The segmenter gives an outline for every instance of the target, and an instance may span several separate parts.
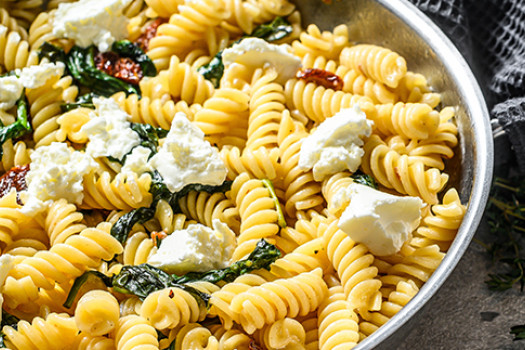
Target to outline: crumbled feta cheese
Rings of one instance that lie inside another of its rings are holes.
[[[4,299],[2,293],[4,284],[9,273],[14,266],[14,263],[11,255],[7,254],[4,254],[0,256],[0,308],[2,307]],[[2,316],[0,312],[0,321],[2,320]]]
[[[23,91],[23,86],[19,79],[15,76],[6,76],[0,78],[0,110],[6,110],[12,108],[20,97]]]
[[[172,192],[180,191],[183,187],[189,184],[196,183],[208,185],[219,185],[223,183],[226,178],[227,169],[216,148],[211,146],[209,142],[204,140],[204,133],[190,122],[184,114],[180,112],[175,115],[169,132],[158,152],[149,160],[149,164],[159,172],[168,188]]]
[[[138,175],[144,174],[142,173],[153,171],[153,169],[149,163],[148,164],[148,159],[151,153],[151,150],[145,147],[141,146],[136,146],[132,151],[126,158],[125,162],[121,170],[122,173],[135,173]]]
[[[73,3],[60,3],[53,19],[53,34],[60,38],[67,38],[74,39],[76,45],[83,47],[87,47],[94,43],[98,47],[99,51],[104,52],[109,50],[114,42],[127,38],[127,25],[129,21],[127,17],[123,15],[123,11],[132,0],[81,0]]]
[[[238,63],[253,67],[262,67],[268,64],[275,68],[278,74],[278,79],[281,84],[287,80],[293,78],[301,67],[301,59],[293,54],[291,46],[286,44],[278,45],[272,44],[260,38],[245,38],[231,47],[224,50],[222,56],[224,65],[227,66],[233,63]]]
[[[109,156],[120,160],[136,146],[140,145],[140,138],[138,134],[131,129],[131,125],[129,121],[131,118],[126,112],[122,110],[116,102],[110,98],[94,98],[93,100],[96,110],[90,113],[91,120],[82,126],[80,130],[88,136],[89,142],[86,147],[86,153],[94,158],[98,157]]]
[[[315,181],[321,181],[326,177],[341,171],[348,170],[355,172],[361,163],[361,159],[364,154],[362,147],[364,142],[361,138],[370,136],[373,122],[367,119],[365,114],[356,104],[352,109],[343,109],[332,117],[327,119],[322,123],[318,127],[314,132],[303,141],[300,152],[299,167],[303,170],[309,170],[313,168],[313,173]]]
[[[21,199],[25,203],[21,210],[24,214],[33,215],[45,209],[47,205],[58,199],[63,198],[72,203],[80,204],[83,199],[83,177],[98,167],[93,159],[82,152],[75,151],[64,143],[54,142],[50,145],[37,148],[31,155],[30,169],[26,176],[27,190],[21,193]]]
[[[169,273],[174,273],[180,275],[190,272],[202,272],[227,267],[232,255],[235,244],[235,235],[227,225],[214,218],[213,223],[213,229],[201,224],[190,224],[187,229],[175,231],[162,240],[160,246],[157,251],[148,258],[147,263],[157,267]]]
[[[412,232],[418,227],[421,217],[421,210],[424,206],[421,198],[406,196],[397,196],[382,192],[361,184],[353,183],[345,190],[348,195],[350,202],[339,220],[338,227],[347,234],[352,240],[365,244],[374,255],[382,256],[395,254],[400,250],[405,241],[409,239]]]
[[[42,86],[51,78],[56,77],[60,77],[64,74],[65,66],[61,61],[56,63],[44,63],[39,65],[35,65],[23,68],[22,70],[17,70],[17,74],[21,83],[25,88],[29,88],[34,89]]]

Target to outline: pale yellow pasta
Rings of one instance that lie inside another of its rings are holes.
[[[319,268],[310,272],[306,272],[290,278],[284,279],[279,279],[272,282],[268,282],[256,287],[249,288],[248,290],[237,295],[231,301],[231,310],[239,315],[240,322],[246,332],[252,334],[256,329],[260,329],[266,324],[271,324],[286,317],[295,317],[299,315],[303,316],[316,309],[326,296],[327,292],[327,288],[326,284],[322,279],[322,270]]]
[[[74,348],[80,350],[115,350],[115,343],[113,339],[102,336],[92,336],[80,333],[78,337],[77,343]]]
[[[120,318],[117,326],[114,332],[115,345],[117,350],[131,350],[135,349],[148,350],[159,350],[159,345],[156,330],[147,320],[140,316],[134,315],[129,315]]]
[[[333,32],[326,31],[322,32],[315,24],[312,24],[307,27],[306,31],[300,34],[300,40],[292,42],[292,46],[296,55],[303,57],[307,54],[312,54],[316,56],[323,56],[329,59],[338,59],[342,49],[349,45],[349,37],[347,25],[340,25],[334,28]]]
[[[7,27],[0,27],[0,64],[5,70],[9,71],[18,68],[23,68],[30,65],[34,65],[38,63],[38,56],[36,52],[30,50],[28,42],[22,39],[22,37],[15,31],[7,29]]]
[[[12,140],[7,140],[2,146],[2,151],[3,153],[0,165],[0,169],[4,171],[4,172],[8,171],[14,167],[22,166],[26,165],[30,163],[30,150],[27,145],[24,141],[17,141],[14,145]]]
[[[269,150],[265,148],[260,148],[256,150],[253,150],[246,148],[241,152],[238,147],[232,147],[224,146],[219,153],[225,164],[228,170],[227,178],[232,181],[243,172],[249,173],[252,178],[275,180],[279,173],[279,150],[276,148]]]
[[[346,296],[353,310],[357,310],[361,313],[370,310],[379,310],[381,303],[381,294],[379,290],[381,286],[381,281],[377,279],[378,269],[372,265],[374,260],[374,256],[368,252],[368,248],[363,244],[357,244],[345,233],[337,227],[338,220],[334,220],[326,229],[323,235],[326,247],[326,251],[329,258],[338,274]]]
[[[82,223],[83,219],[83,214],[77,210],[76,206],[67,202],[65,199],[60,199],[52,204],[47,211],[44,226],[48,236],[50,244],[53,245],[65,242],[68,237],[79,233],[86,228],[86,225]]]
[[[154,242],[149,235],[143,232],[137,232],[131,235],[130,235],[124,245],[123,260],[124,265],[137,265],[142,264],[147,262],[149,256],[155,253],[156,249]]]
[[[355,46],[349,47],[342,50],[340,56],[340,63],[352,69],[358,70],[368,77],[378,81],[392,88],[397,87],[400,81],[407,72],[406,62],[404,58],[395,52],[383,47],[372,45],[361,44]]]
[[[157,15],[161,17],[168,18],[173,14],[178,13],[178,6],[185,2],[181,0],[145,0],[145,1],[149,8],[153,10]]]
[[[83,295],[78,302],[75,311],[75,321],[77,326],[80,331],[93,336],[102,336],[111,332],[116,326],[118,322],[120,312],[118,300],[110,292],[103,290],[92,290]]]
[[[17,32],[20,35],[23,40],[27,40],[28,34],[26,29],[21,26],[17,23],[16,19],[10,16],[8,11],[4,8],[0,8],[0,25],[7,27],[8,30]]]
[[[228,330],[221,325],[216,324],[209,327],[213,335],[218,341],[220,350],[226,350],[247,349],[253,341],[249,336],[240,330],[236,329],[232,329]]]
[[[258,341],[258,343],[265,346],[269,350],[276,350],[285,349],[296,350],[305,349],[305,345],[306,333],[304,328],[298,320],[286,317],[285,319],[279,320],[272,324],[266,326],[254,334],[254,338]]]
[[[189,323],[193,323],[204,320],[206,316],[206,310],[190,293],[179,288],[168,288],[157,291],[150,294],[145,298],[140,309],[140,315],[146,319],[157,329],[161,330],[174,328],[178,326],[183,326]]]
[[[392,135],[396,134],[406,138],[419,140],[420,139],[426,139],[430,137],[436,132],[440,122],[440,118],[439,113],[426,104],[416,104],[399,102],[394,105],[390,104],[380,105],[377,109],[377,115],[373,118],[376,128],[384,135]]]
[[[119,305],[120,309],[120,313],[121,317],[122,317],[130,315],[139,315],[142,304],[142,302],[139,298],[135,296],[131,296],[121,301]]]
[[[7,9],[11,17],[15,18],[19,25],[27,29],[43,6],[44,4],[44,0],[36,0],[16,1],[12,1],[8,0],[3,2],[3,6]]]
[[[249,34],[253,32],[255,18],[260,14],[261,10],[256,6],[254,4],[247,1],[237,0],[223,0],[230,15],[225,21],[221,23],[221,27],[235,35],[242,35],[245,33]]]
[[[270,196],[270,192],[264,185],[261,180],[254,179],[250,179],[248,173],[243,173],[235,179],[232,185],[231,194],[232,199],[239,209],[239,213],[241,221],[240,233],[237,239],[237,246],[234,250],[232,260],[237,261],[243,259],[254,249],[258,241],[262,238],[271,238],[279,232],[278,218],[278,214],[273,200]]]
[[[219,350],[219,343],[216,337],[211,334],[210,330],[204,327],[197,323],[190,323],[183,326],[177,330],[174,334],[175,340],[174,349],[179,350],[191,349],[200,350]]]
[[[85,176],[83,183],[85,192],[83,202],[79,207],[87,209],[129,210],[150,205],[152,199],[149,190],[151,182],[151,176],[148,174],[144,174],[139,177],[135,174],[118,174],[114,179],[107,171],[99,175],[92,173]]]

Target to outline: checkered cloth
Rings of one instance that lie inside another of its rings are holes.
[[[484,93],[493,121],[496,152],[496,167],[515,162],[519,171],[525,175],[525,0],[409,0],[436,22],[456,45],[469,63]],[[514,153],[508,152],[509,144]]]

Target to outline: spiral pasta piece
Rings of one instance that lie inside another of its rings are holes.
[[[251,34],[254,28],[254,23],[255,17],[259,15],[260,9],[249,2],[240,0],[224,0],[227,10],[231,15],[221,23],[221,27],[225,29],[229,32],[235,35],[243,35],[244,33]]]
[[[255,286],[259,286],[268,281],[260,275],[250,274],[245,274],[238,277],[232,282],[225,285],[218,291],[211,294],[211,297],[209,302],[211,306],[209,312],[212,316],[216,315],[220,318],[221,322],[226,330],[230,330],[235,322],[239,322],[238,314],[233,311],[230,307],[232,301],[235,296]]]
[[[225,164],[228,170],[227,179],[233,180],[240,174],[244,172],[248,173],[252,178],[275,180],[279,173],[279,150],[274,148],[270,150],[263,148],[253,150],[246,148],[241,152],[238,147],[223,147],[219,153]]]
[[[13,309],[22,304],[26,304],[38,298],[38,288],[50,289],[54,287],[55,282],[62,283],[79,276],[88,268],[97,267],[101,260],[109,260],[116,254],[122,253],[122,246],[116,239],[109,234],[110,228],[109,223],[103,223],[94,228],[87,228],[78,234],[68,237],[64,243],[54,245],[47,251],[39,251],[33,256],[25,259],[11,270],[5,284],[3,293],[5,298],[6,305]]]
[[[180,62],[177,56],[172,56],[170,60],[169,67],[166,74],[161,79],[165,79],[168,90],[169,93],[174,100],[182,100],[189,104],[199,103],[200,104],[204,103],[214,92],[214,88],[211,82],[205,78],[188,64],[184,62]]]
[[[271,70],[264,72],[257,70],[251,88],[250,111],[247,143],[245,148],[255,150],[261,147],[272,148],[277,147],[277,135],[279,128],[282,113],[285,108],[284,104],[285,98],[282,86],[275,82],[277,75],[276,71]]]
[[[386,86],[384,84],[367,77],[365,75],[354,69],[348,69],[347,67],[340,65],[335,72],[336,75],[340,76],[343,82],[343,91],[346,92],[368,97],[376,104],[380,103],[384,104],[389,103],[396,103],[400,98]]]
[[[142,264],[147,262],[148,257],[155,253],[156,249],[155,245],[153,241],[147,233],[141,232],[137,232],[129,236],[124,246],[123,259],[123,263],[126,265],[137,265]]]
[[[326,251],[329,258],[339,277],[344,290],[345,295],[353,310],[357,310],[361,313],[370,310],[379,310],[381,303],[381,294],[379,290],[381,287],[381,283],[376,277],[378,273],[378,269],[371,264],[374,262],[374,256],[368,252],[368,248],[363,244],[357,244],[351,240],[349,236],[337,227],[338,220],[333,220],[327,228],[323,236],[326,246]]]
[[[300,34],[299,40],[292,43],[292,46],[296,55],[303,57],[308,54],[316,56],[323,56],[329,59],[334,60],[338,59],[340,54],[344,47],[348,46],[349,40],[348,27],[345,25],[340,25],[334,28],[333,32],[325,31],[322,32],[315,24],[310,24],[305,31]]]
[[[197,104],[189,105],[184,101],[180,101],[175,104],[172,100],[156,99],[152,99],[145,97],[140,98],[134,94],[127,95],[123,92],[118,92],[111,97],[119,104],[120,108],[130,115],[132,123],[138,123],[147,124],[167,130],[169,130],[174,117],[177,112],[182,112],[191,120],[193,120],[195,113],[202,107]]]
[[[115,350],[115,343],[113,339],[102,336],[92,336],[85,334],[81,333],[78,337],[77,343],[74,348],[78,350]]]
[[[5,70],[10,71],[19,68],[23,68],[30,65],[34,65],[38,63],[38,56],[36,52],[30,50],[28,42],[22,39],[22,38],[18,32],[14,30],[10,30],[4,26],[0,26],[0,66],[3,66]]]
[[[277,16],[284,17],[290,15],[294,11],[295,7],[293,4],[286,0],[247,0],[248,3],[255,7],[260,11],[254,19],[256,23],[264,23],[269,21],[273,19]]]
[[[440,121],[439,113],[426,104],[416,104],[399,102],[394,105],[390,104],[380,105],[377,109],[377,115],[373,119],[376,127],[383,135],[394,135],[396,134],[409,139],[426,139],[430,137],[437,131]]]
[[[203,42],[207,28],[211,28],[218,25],[230,15],[222,1],[202,0],[203,1],[186,2],[178,7],[179,12],[171,15],[169,23],[164,23],[158,27],[157,34],[150,42],[147,54],[154,62],[158,70],[165,69],[169,66],[170,57],[174,55],[181,57],[189,49],[197,43]]]
[[[448,175],[435,168],[426,169],[424,164],[419,161],[411,162],[410,157],[406,155],[401,155],[397,152],[391,149],[382,141],[378,135],[372,135],[366,142],[364,146],[365,155],[362,159],[361,167],[365,173],[371,175],[382,185],[388,188],[393,188],[398,192],[404,194],[421,197],[425,203],[436,204],[438,201],[437,194],[444,187],[448,180]]]
[[[79,233],[87,227],[82,223],[83,219],[83,214],[77,211],[76,206],[68,203],[65,199],[61,199],[54,202],[48,209],[45,221],[45,229],[49,237],[50,244],[53,245],[60,243],[64,243],[67,238],[71,236]]]
[[[29,217],[20,211],[21,206],[17,202],[17,192],[13,190],[0,198],[0,241],[2,244],[2,248],[5,249],[5,246],[12,243],[14,237],[18,236],[22,223],[28,221]]]
[[[159,350],[159,343],[157,337],[157,333],[155,329],[147,320],[140,316],[134,315],[129,315],[120,318],[114,333],[114,337],[117,350],[131,350],[135,349],[148,350]]]
[[[0,172],[2,169],[5,173],[14,167],[22,166],[26,165],[30,163],[30,150],[27,145],[25,141],[17,141],[14,145],[12,140],[7,140],[2,146],[2,150],[3,152],[0,164]]]
[[[30,323],[26,321],[19,321],[16,330],[12,327],[8,326],[4,326],[2,330],[5,335],[7,348],[12,349],[57,349],[57,344],[62,349],[68,349],[74,342],[79,329],[76,326],[74,318],[66,314],[60,314],[52,313],[45,318],[37,317]]]
[[[270,324],[288,317],[295,317],[299,315],[303,316],[316,309],[327,294],[327,287],[322,278],[322,269],[317,269],[310,272],[303,273],[287,279],[279,279],[272,282],[268,282],[256,287],[252,287],[245,292],[243,292],[234,297],[231,303],[231,309],[239,315],[240,322],[246,332],[252,334],[256,329],[260,329],[266,324]]]
[[[43,0],[12,1],[8,0],[6,3],[4,0],[4,5],[10,16],[16,19],[19,25],[27,29],[42,8],[44,4]]]
[[[51,12],[41,12],[35,19],[32,23],[29,29],[29,34],[28,41],[30,46],[32,50],[38,50],[45,41],[49,43],[58,38],[52,33],[53,29],[52,20],[54,15],[54,11]]]
[[[260,238],[268,238],[277,235],[279,231],[279,227],[277,223],[278,215],[273,199],[271,198],[269,190],[265,187],[261,180],[250,179],[248,173],[243,173],[235,179],[232,185],[231,196],[239,210],[239,214],[241,219],[240,233],[237,239],[237,246],[233,253],[232,260],[237,261],[242,259],[252,252]]]
[[[220,350],[219,342],[215,336],[211,332],[208,328],[204,327],[197,323],[189,323],[176,330],[171,331],[169,336],[174,338],[174,349],[179,350],[189,349],[202,350]]]
[[[140,310],[140,315],[146,319],[158,330],[175,328],[180,325],[185,325],[189,323],[193,323],[204,320],[206,316],[206,309],[200,306],[197,300],[189,293],[179,288],[167,288],[149,294],[144,300]]]
[[[75,100],[78,93],[78,88],[73,84],[73,80],[71,76],[65,76],[59,79],[51,78],[43,86],[33,89],[27,89],[26,94],[30,107],[29,111],[34,132],[33,137],[35,144],[35,148],[49,145],[53,142],[58,141],[57,135],[59,128],[57,120],[62,113],[60,105],[64,103],[69,103]]]
[[[119,174],[112,180],[110,173],[105,171],[101,174],[91,173],[85,176],[83,181],[84,189],[84,198],[80,208],[86,209],[129,210],[141,207],[148,207],[151,203],[152,197],[149,191],[151,180],[151,176],[146,173],[139,176],[135,174]]]
[[[366,316],[364,321],[359,324],[359,329],[365,336],[369,336],[372,332],[376,330],[387,322],[416,295],[419,289],[412,281],[400,281],[397,285],[395,290],[390,293],[387,300],[382,303],[381,310],[377,312],[373,312],[367,315]]]
[[[238,231],[240,223],[238,210],[230,199],[226,198],[225,194],[221,193],[217,193],[211,194],[207,192],[201,192],[191,191],[185,196],[180,198],[178,202],[181,210],[187,217],[209,227],[213,226],[212,222],[215,218],[227,224],[229,227]]]
[[[173,14],[178,13],[178,6],[185,2],[182,0],[174,0],[176,1],[168,0],[145,0],[145,1],[149,8],[153,10],[159,17],[168,18]]]
[[[78,302],[76,307],[74,316],[77,327],[80,331],[93,336],[102,336],[108,334],[114,329],[118,322],[120,313],[119,304],[117,300],[110,292],[102,290],[92,290],[83,295]]]
[[[209,327],[209,328],[213,335],[218,341],[219,349],[222,350],[248,349],[250,345],[253,341],[249,336],[240,330],[236,329],[232,329],[228,330],[221,325],[213,325]]]
[[[411,241],[411,245],[418,247],[423,247],[435,244],[439,245],[441,250],[446,252],[455,237],[466,211],[466,207],[461,202],[457,192],[453,187],[445,193],[441,204],[433,205],[430,213],[422,219],[422,222],[414,234],[414,237]]]
[[[394,88],[398,86],[400,80],[404,77],[407,72],[407,68],[405,59],[395,52],[383,47],[373,45],[362,44],[342,49],[340,56],[340,63],[348,67],[360,71],[366,76],[382,83],[389,87]]]
[[[302,143],[308,134],[305,129],[301,124],[293,122],[289,114],[285,111],[278,135],[278,140],[280,151],[280,169],[283,175],[282,181],[276,183],[276,187],[280,188],[284,192],[285,210],[288,216],[293,218],[298,210],[307,210],[315,207],[323,203],[324,199],[321,195],[321,186],[314,180],[312,171],[305,172],[299,168],[299,154]]]
[[[350,173],[346,172],[340,172],[332,175],[323,181],[322,188],[322,193],[327,203],[327,209],[329,213],[339,218],[346,207],[350,203],[340,203],[340,199],[342,199],[337,197],[341,190],[345,189],[355,181],[350,177]]]
[[[433,92],[429,86],[425,77],[421,74],[408,71],[400,81],[398,86],[392,91],[399,96],[400,101],[407,103],[409,102],[414,103],[424,103],[433,108],[437,107],[441,100],[440,94]]]
[[[119,305],[121,318],[122,317],[130,315],[139,315],[142,304],[142,300],[135,296],[131,296],[121,301]]]
[[[21,26],[17,23],[16,19],[10,16],[8,11],[4,8],[0,8],[0,26],[4,26],[5,27],[9,30],[15,32],[19,34],[22,40],[27,40],[28,36],[28,34],[25,28]]]
[[[195,114],[194,123],[206,134],[206,138],[211,144],[220,147],[227,145],[232,145],[243,149],[246,142],[246,135],[248,127],[249,104],[249,95],[239,90],[228,88],[220,89],[215,91],[212,97],[205,102],[202,109]]]
[[[270,267],[270,272],[278,278],[288,278],[320,268],[324,271],[328,271],[331,266],[324,247],[324,243],[322,238],[317,238],[298,247],[291,252],[276,260]]]
[[[259,344],[264,345],[266,349],[271,350],[289,349],[294,350],[305,349],[306,331],[300,322],[294,319],[286,317],[285,319],[279,320],[272,324],[266,326],[254,333],[254,337],[258,342]]]
[[[366,113],[367,117],[373,119],[376,112],[375,106],[370,98],[341,91],[337,91],[320,86],[314,83],[308,83],[303,80],[297,79],[291,79],[286,82],[285,88],[286,106],[291,110],[296,109],[310,119],[316,123],[320,123],[334,115],[342,109],[351,107],[356,104]]]
[[[333,286],[328,291],[328,296],[318,309],[319,339],[319,349],[324,350],[332,349],[337,350],[350,349],[354,347],[359,340],[358,328],[358,317],[352,310],[350,303],[346,299],[342,286]]]

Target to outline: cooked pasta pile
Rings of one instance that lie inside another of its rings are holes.
[[[170,131],[175,116],[180,112],[205,134],[205,139],[216,148],[227,169],[228,190],[213,192],[193,190],[176,197],[176,202],[154,197],[152,173],[136,174],[122,171],[122,165],[107,157],[94,157],[93,169],[82,177],[83,195],[80,204],[57,197],[37,214],[28,214],[22,210],[24,196],[8,190],[0,200],[0,242],[3,263],[3,320],[4,346],[11,349],[158,349],[264,349],[350,349],[387,322],[414,297],[440,263],[451,244],[466,210],[455,189],[447,186],[446,160],[452,158],[458,141],[453,108],[441,106],[440,95],[432,90],[423,75],[408,70],[404,58],[385,47],[354,43],[345,24],[324,32],[313,23],[302,29],[300,13],[286,0],[133,0],[122,12],[129,19],[127,40],[140,43],[158,72],[142,78],[135,92],[117,91],[110,96],[130,117],[128,121]],[[374,178],[382,192],[421,198],[425,205],[419,226],[395,255],[375,257],[364,243],[355,242],[337,226],[342,212],[334,198],[356,180],[350,171],[339,171],[317,182],[312,171],[299,168],[301,144],[320,124],[338,112],[357,105],[373,123],[371,136],[365,138],[359,171]],[[268,267],[242,274],[230,282],[191,281],[183,287],[160,288],[142,297],[106,286],[99,277],[115,275],[127,267],[147,263],[163,237],[196,223],[215,229],[215,219],[227,225],[235,234],[231,263],[245,259],[262,239],[276,246],[282,255]],[[30,164],[32,153],[57,141],[83,153],[89,141],[81,131],[94,109],[85,105],[68,110],[63,108],[92,89],[66,69],[64,75],[53,77],[38,87],[24,89],[31,132],[5,140],[0,167],[3,174]],[[51,60],[38,54],[44,42],[69,51],[76,42],[53,34],[53,17],[63,0],[0,1],[0,75]],[[278,17],[284,19],[290,30],[271,44],[289,44],[294,55],[300,58],[302,74],[283,80],[273,65],[252,66],[238,62],[224,66],[224,73],[215,80],[203,75],[203,69],[224,49]],[[140,207],[153,211],[148,221],[136,223],[121,244],[112,230],[122,217]],[[88,271],[96,271],[80,289],[69,307],[63,305],[76,279]],[[17,106],[0,111],[3,129],[18,121]],[[205,307],[193,290],[209,298]],[[338,83],[331,86],[326,77],[333,77]]]

